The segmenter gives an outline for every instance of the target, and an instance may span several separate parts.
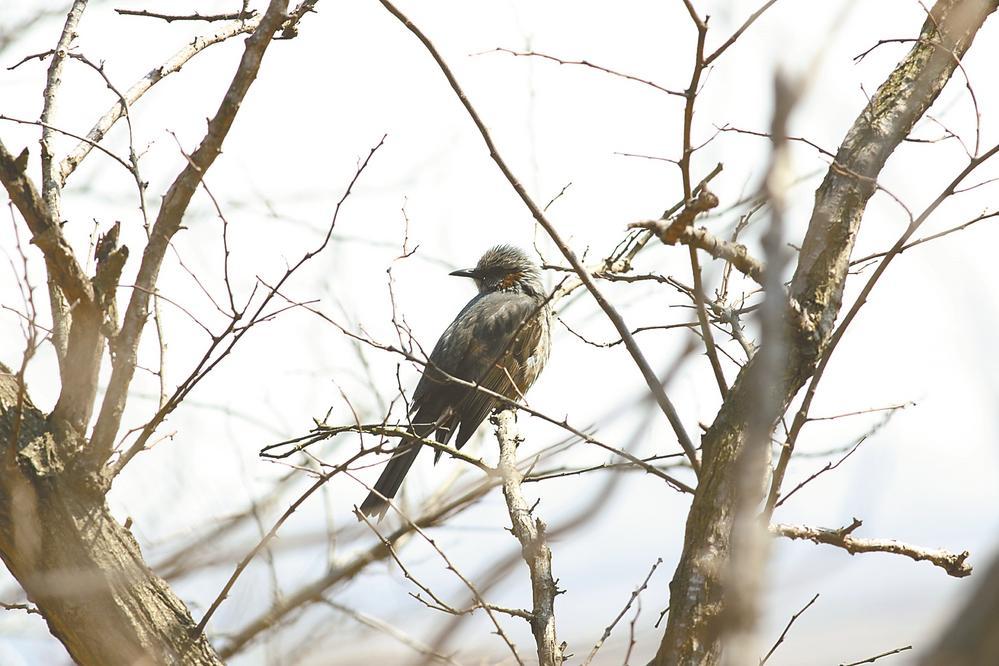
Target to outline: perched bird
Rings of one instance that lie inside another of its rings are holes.
[[[461,449],[490,412],[503,402],[484,392],[448,379],[447,375],[470,382],[510,399],[520,400],[538,377],[549,356],[551,314],[538,266],[520,249],[509,245],[499,245],[486,251],[474,268],[454,271],[449,275],[472,278],[480,291],[461,311],[440,337],[412,397],[410,431],[419,438],[435,437],[438,442],[446,445],[456,433],[455,447]],[[403,439],[360,508],[365,515],[382,518],[389,507],[386,498],[394,498],[422,445],[418,440]],[[436,450],[435,462],[442,452]]]

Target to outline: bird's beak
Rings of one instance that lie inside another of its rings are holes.
[[[471,269],[460,269],[449,273],[450,276],[454,276],[472,278],[478,278],[479,276],[478,272],[473,268]]]

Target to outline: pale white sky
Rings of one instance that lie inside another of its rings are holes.
[[[237,295],[246,298],[257,277],[270,283],[319,240],[358,162],[386,132],[388,137],[341,211],[332,246],[290,282],[287,294],[316,304],[337,321],[386,342],[394,342],[386,269],[392,265],[397,309],[427,349],[472,293],[471,285],[445,275],[499,241],[532,246],[534,222],[494,165],[473,126],[423,47],[374,0],[321,3],[293,41],[274,42],[207,182],[230,220],[231,272]],[[779,509],[775,520],[833,527],[864,519],[859,536],[884,537],[971,553],[976,568],[990,560],[999,524],[996,357],[992,342],[999,319],[992,256],[999,234],[988,222],[904,254],[890,269],[835,354],[812,411],[820,416],[914,401],[837,470],[820,478]],[[681,2],[451,2],[401,4],[442,51],[516,174],[542,204],[571,183],[549,214],[576,251],[603,257],[622,236],[626,223],[656,215],[682,196],[676,167],[615,153],[678,156],[682,103],[647,86],[584,69],[486,51],[502,46],[591,61],[681,90],[688,81],[694,33]],[[347,339],[312,315],[294,311],[252,332],[160,430],[172,438],[136,459],[115,485],[110,502],[153,556],[208,522],[241,509],[286,470],[257,458],[260,446],[304,431],[332,405],[331,421],[353,421],[339,390],[372,419],[396,391],[395,357],[368,353],[375,394]],[[924,12],[915,0],[816,2],[780,0],[711,70],[698,103],[693,136],[701,144],[721,125],[766,130],[775,68],[801,76],[821,54],[791,130],[833,151],[865,101],[908,47],[885,44],[857,65],[852,58],[880,39],[915,36]],[[804,665],[848,662],[908,644],[923,648],[977,579],[954,580],[932,566],[882,554],[851,556],[830,547],[777,541],[760,639],[769,646],[792,613],[821,593],[770,663]],[[654,625],[679,553],[688,501],[653,479],[632,473],[590,524],[554,543],[554,572],[567,592],[557,603],[560,636],[583,657],[659,556],[665,560],[643,596],[633,664],[652,654],[662,633]],[[622,348],[594,349],[558,326],[552,360],[530,396],[532,406],[581,426],[596,424],[604,441],[624,443],[636,425],[644,383]],[[132,112],[152,209],[182,163],[177,144],[194,148],[242,53],[239,40],[206,51],[143,98]],[[124,88],[208,27],[117,16],[112,7],[225,11],[237,3],[127,3],[93,4],[80,25],[79,48]],[[118,164],[95,152],[72,178],[64,196],[65,231],[83,257],[94,224],[122,220],[124,242],[134,249],[122,283],[131,283],[143,237],[130,177]],[[282,639],[257,645],[232,663],[269,664],[304,640],[327,639],[308,663],[356,664],[374,650],[395,664],[410,653],[322,606],[297,619]],[[415,589],[394,566],[383,564],[329,596],[432,642],[442,618],[407,595]],[[883,171],[882,185],[918,213],[963,165],[964,150],[953,141],[904,144]],[[514,546],[499,492],[433,535],[464,572],[477,577]],[[0,114],[37,118],[46,67],[36,61],[7,72],[22,56],[52,48],[61,25],[58,19],[40,23],[0,57]],[[726,169],[711,185],[726,208],[756,188],[767,160],[766,140],[722,133],[693,158],[696,179],[722,160]],[[222,297],[220,225],[206,196],[199,192],[175,246],[186,264]],[[994,18],[964,61],[981,111],[982,147],[999,140],[994,64],[999,54]],[[688,358],[668,390],[690,432],[712,419],[720,399],[704,357]],[[69,63],[57,123],[83,133],[113,99],[95,73]],[[688,320],[683,297],[657,287],[609,285],[606,290],[632,326]],[[0,615],[0,663],[57,663],[66,657],[34,618]],[[283,535],[322,535],[328,519],[341,524],[364,495],[358,484],[340,478],[285,525]],[[211,623],[218,635],[235,630],[272,600],[270,573],[263,565],[247,572]],[[181,312],[165,306],[169,381],[182,380],[207,345],[206,335]],[[813,148],[794,149],[794,173],[807,178],[791,191],[787,239],[799,243],[825,163]],[[554,527],[588,499],[605,478],[592,475],[541,484],[539,512]],[[886,249],[909,221],[891,198],[877,194],[868,207],[856,256]],[[172,255],[165,265],[159,287],[213,330],[224,322]],[[278,577],[285,593],[325,571],[328,548],[315,544],[276,551]],[[976,116],[960,76],[945,91],[930,113],[973,145]],[[878,415],[807,425],[800,448],[816,452],[844,444],[877,422]],[[463,590],[424,543],[412,540],[402,552],[413,572],[459,604]],[[982,187],[944,206],[925,226],[929,234],[973,218],[995,200],[995,187]],[[757,1],[696,1],[699,11],[711,14],[708,47],[718,45],[757,5]],[[229,562],[176,587],[198,618],[232,569]],[[462,653],[503,658],[504,646],[476,616],[449,645]],[[408,496],[418,499],[462,466],[424,454],[407,483]],[[562,310],[566,322],[595,340],[612,340],[613,330],[589,299]],[[654,331],[638,337],[656,368],[666,368],[687,343],[683,333]],[[653,247],[636,268],[690,278],[685,249]],[[28,373],[32,395],[44,409],[55,399],[54,360],[47,348]],[[131,428],[149,417],[157,389],[154,377],[138,373],[125,424]],[[676,451],[674,436],[658,418],[638,442],[642,455]],[[522,415],[525,455],[561,438],[557,429]],[[16,363],[22,344],[15,316],[0,312],[3,362]],[[37,132],[0,122],[0,136],[14,153],[29,144],[37,174]],[[497,603],[529,604],[527,572],[522,568],[494,594]],[[628,641],[623,622],[596,663],[620,664]],[[788,488],[826,463],[814,457],[791,465]],[[526,623],[509,621],[509,630],[524,655],[532,652]],[[576,444],[563,462],[604,461],[601,452]],[[2,302],[19,302],[11,270],[1,271]],[[406,207],[412,258],[398,262]],[[105,145],[124,156],[127,136],[118,126]],[[706,223],[727,235],[738,210]],[[156,364],[152,328],[143,339],[146,365]],[[704,260],[709,289],[717,286],[721,265]],[[484,427],[481,456],[495,460],[495,443]],[[938,138],[943,130],[926,120],[914,134]],[[26,14],[34,3],[13,1],[10,16]],[[248,532],[233,551],[237,560],[256,536]],[[417,371],[404,365],[401,380],[411,390]],[[42,261],[32,253],[35,284],[42,284]],[[919,655],[915,649],[889,662],[906,665]],[[14,257],[12,233],[3,232],[0,243]],[[848,282],[848,304],[866,276]],[[991,164],[970,181],[999,176]],[[278,507],[263,512],[266,526],[281,513]],[[746,235],[755,249],[762,221]],[[335,559],[351,555],[338,544]]]

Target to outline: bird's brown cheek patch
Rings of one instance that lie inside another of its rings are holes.
[[[508,289],[512,287],[519,282],[523,273],[515,272],[507,275],[499,282],[498,287],[500,289]]]

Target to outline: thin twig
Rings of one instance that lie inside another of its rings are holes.
[[[277,30],[286,19],[288,0],[272,0],[253,35],[247,40],[240,63],[215,114],[208,124],[207,132],[188,163],[175,179],[164,198],[142,257],[135,283],[145,289],[133,291],[119,333],[115,341],[111,376],[91,438],[89,454],[95,461],[104,462],[111,454],[115,435],[119,428],[127,399],[128,389],[135,371],[140,336],[149,312],[149,290],[153,289],[168,245],[172,237],[180,228],[183,217],[200,180],[221,152],[221,146],[234,121],[241,103],[257,74],[265,52]]]
[[[253,32],[259,26],[260,18],[245,22],[234,23],[221,28],[210,34],[198,37],[194,39],[161,64],[153,68],[127,90],[122,93],[128,105],[133,104],[155,85],[168,76],[181,70],[184,65],[194,57],[208,47],[225,41],[240,34]],[[126,109],[119,100],[99,118],[86,135],[86,141],[82,140],[62,161],[59,167],[59,181],[64,184],[68,178],[97,142],[101,141],[118,120],[125,116]]]
[[[752,13],[740,27],[714,51],[703,59],[705,65],[709,65],[737,41],[737,40],[762,14],[774,4],[778,0],[767,0],[759,9]]]
[[[807,604],[791,617],[789,621],[774,644],[766,654],[760,661],[760,666],[764,665],[784,641],[788,632],[796,620],[813,605],[820,595],[817,592]]]
[[[841,666],[859,666],[863,664],[867,664],[872,663],[884,657],[894,655],[912,649],[912,645],[901,647],[874,656],[860,661],[853,662],[846,664],[841,664]]]
[[[262,458],[283,459],[302,451],[311,445],[346,432],[351,432],[399,438],[409,440],[417,444],[423,444],[439,452],[473,465],[488,474],[496,471],[479,459],[433,439],[415,437],[412,431],[404,425],[370,424],[356,424],[341,426],[332,426],[321,423],[306,435],[267,445],[262,448],[259,454]]]
[[[120,15],[144,17],[160,19],[170,23],[174,21],[200,21],[209,22],[239,20],[248,20],[257,17],[257,10],[242,11],[222,14],[210,14],[202,15],[197,12],[187,15],[173,15],[156,13],[145,10],[137,10],[117,8],[113,11]]]
[[[551,61],[563,65],[572,65],[585,67],[628,80],[646,85],[669,95],[683,97],[683,92],[668,89],[651,81],[604,67],[585,60],[566,60],[542,53],[531,51],[524,52],[500,47],[484,53],[500,52],[520,57],[534,57]]]
[[[338,473],[345,472],[353,462],[369,452],[363,450],[356,453],[346,461],[323,474],[291,504],[266,533],[238,564],[196,627],[197,634],[203,633],[208,622],[221,604],[225,600],[236,581],[259,552],[263,550],[275,536],[280,528],[296,511],[307,499]]]
[[[356,576],[373,562],[381,561],[391,555],[380,541],[321,575],[318,579],[308,582],[247,621],[239,630],[227,636],[227,642],[219,648],[219,656],[223,659],[229,659],[246,647],[258,636],[288,616],[312,603],[323,601],[329,589]],[[440,524],[449,518],[473,505],[499,482],[493,478],[486,478],[458,496],[431,508],[412,522],[402,525],[385,538],[394,544],[414,532],[416,525],[428,527]]]
[[[620,612],[614,619],[605,629],[601,637],[596,643],[587,657],[582,664],[582,666],[588,666],[592,661],[598,651],[610,635],[617,624],[626,613],[631,606],[638,598],[641,592],[645,590],[652,576],[663,560],[657,557],[657,561],[652,566],[649,572],[639,587],[632,592],[630,598]],[[627,664],[627,655],[624,661]]]
[[[377,618],[329,599],[325,599],[324,603],[341,613],[345,614],[364,626],[386,634],[419,654],[426,656],[437,662],[458,666],[453,657],[436,652],[420,641],[399,630],[396,626]]]
[[[452,561],[436,542],[391,499],[383,496],[383,498],[412,528],[419,535],[437,552],[447,566],[472,594],[478,607],[483,609],[496,630],[496,634],[506,643],[516,662],[521,666],[525,666],[514,644],[499,622],[491,605],[486,602],[478,588],[456,567]],[[365,515],[355,508],[356,515],[377,535],[377,529]],[[361,482],[354,476],[350,475],[370,492],[372,488]]]
[[[987,220],[999,217],[999,210],[994,212],[984,213],[964,223],[930,235],[918,239],[907,243],[899,249],[898,254],[900,254],[911,248],[919,245],[963,230],[981,221]],[[850,266],[864,263],[871,260],[887,256],[890,250],[882,252],[874,253],[851,261]]]

